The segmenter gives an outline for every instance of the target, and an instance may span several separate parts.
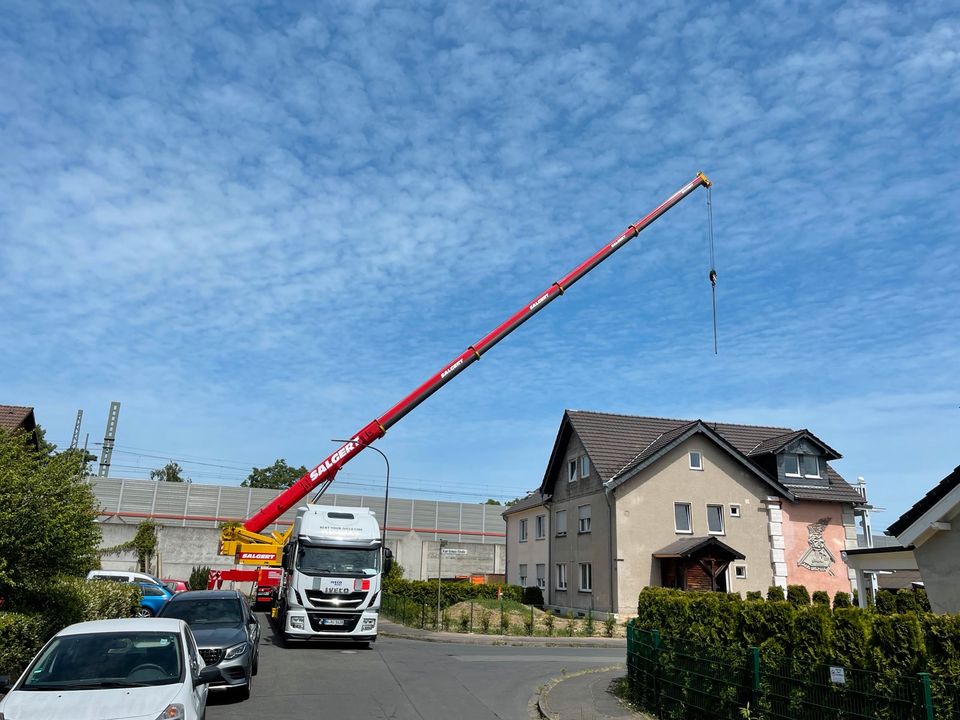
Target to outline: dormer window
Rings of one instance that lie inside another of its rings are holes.
[[[786,453],[784,456],[784,472],[787,477],[821,478],[818,456],[807,454]]]

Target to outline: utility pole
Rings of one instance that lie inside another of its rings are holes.
[[[120,405],[119,401],[113,401],[110,406],[98,473],[99,477],[108,477],[116,434]]]
[[[78,409],[73,434],[70,446],[71,450],[77,449],[79,441],[83,413],[83,409]]]

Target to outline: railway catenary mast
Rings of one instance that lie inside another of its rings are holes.
[[[380,438],[395,424],[496,345],[500,341],[562,294],[580,279],[699,187],[709,188],[712,182],[700,171],[694,178],[645,216],[627,228],[563,277],[446,365],[399,402],[351,436],[351,441],[345,443],[281,494],[265,505],[241,526],[224,528],[222,536],[221,553],[240,555],[241,548],[246,548],[248,543],[257,545],[257,564],[263,564],[266,548],[275,548],[278,554],[283,543],[280,533],[273,533],[273,538],[260,533],[303,498],[315,490],[320,494],[327,488],[341,468],[367,446]]]

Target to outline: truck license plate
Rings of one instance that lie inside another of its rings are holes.
[[[321,625],[330,625],[341,626],[345,624],[345,620],[341,618],[321,618]]]

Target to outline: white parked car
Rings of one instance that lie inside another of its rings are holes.
[[[49,720],[106,720],[116,718],[135,720],[198,720],[204,716],[209,682],[221,679],[217,667],[206,667],[189,626],[183,620],[156,618],[132,618],[88,622],[71,625],[57,633],[42,649],[0,703],[0,720],[28,720],[34,718]]]

